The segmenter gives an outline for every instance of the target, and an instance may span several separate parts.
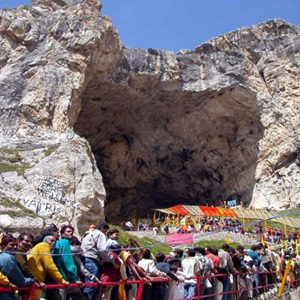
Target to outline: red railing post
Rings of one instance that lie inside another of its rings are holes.
[[[197,294],[196,293],[197,298],[195,299],[200,299],[201,291],[200,292],[201,284],[201,275],[198,275],[197,278],[196,288]]]
[[[139,283],[138,289],[137,293],[136,300],[141,300],[142,298],[143,290],[145,282],[144,279],[141,279]]]
[[[28,300],[34,300],[34,296],[36,288],[36,287],[35,283],[33,283],[30,288],[29,293]]]

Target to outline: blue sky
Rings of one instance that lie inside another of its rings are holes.
[[[180,49],[192,49],[211,38],[236,29],[240,27],[252,25],[274,18],[281,18],[293,24],[300,26],[300,0],[150,0],[102,0],[103,7],[102,13],[111,17],[115,26],[118,30],[124,44],[129,47],[144,48],[153,48],[166,49],[176,51]],[[5,7],[14,7],[20,4],[27,4],[31,2],[30,0],[0,0],[0,8]]]

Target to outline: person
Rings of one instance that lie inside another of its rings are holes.
[[[194,297],[196,294],[196,281],[195,276],[200,275],[200,271],[202,267],[202,266],[199,260],[194,257],[196,253],[194,249],[189,248],[186,252],[186,258],[183,259],[181,263],[182,265],[182,270],[185,277],[186,278],[184,282],[184,298],[188,299]]]
[[[85,232],[83,237],[84,237],[90,233],[91,232],[95,230],[95,224],[92,224],[88,227],[90,228]]]
[[[69,283],[65,280],[55,264],[51,255],[51,251],[54,247],[56,242],[56,238],[51,235],[45,237],[44,240],[33,247],[28,255],[28,265],[31,270],[36,278],[42,282],[45,282],[46,277],[47,273],[55,282],[64,284],[69,285]],[[42,290],[38,289],[35,292],[35,297],[38,298],[42,296]]]
[[[120,254],[120,257],[122,260],[126,269],[127,277],[128,275],[128,280],[138,280],[144,277],[145,278],[149,279],[149,278],[144,270],[139,266],[138,265],[134,258],[135,248],[139,246],[135,240],[131,239],[130,238],[128,245],[125,246],[122,250]],[[126,295],[125,295],[123,290],[123,286],[120,286],[119,291],[120,295],[122,295],[121,299],[134,300],[136,296],[137,290],[137,284],[126,284],[124,288],[125,290]]]
[[[142,259],[138,262],[138,266],[142,268],[147,274],[148,276],[155,277],[166,277],[167,275],[163,272],[159,270],[156,266],[154,261],[151,257],[151,253],[149,249],[145,249],[143,252]],[[144,297],[146,300],[149,299],[161,299],[161,300],[165,299],[167,293],[167,289],[165,289],[163,285],[160,284],[156,284],[146,283],[144,293]]]
[[[217,269],[219,268],[220,262],[221,262],[219,257],[213,253],[213,251],[212,247],[208,246],[210,247],[206,247],[206,256],[211,259],[211,260],[214,264],[214,268]]]
[[[138,262],[138,266],[142,268],[148,275],[153,277],[158,276],[165,276],[166,274],[158,269],[157,268],[153,259],[151,259],[151,253],[149,249],[145,249],[141,260]]]
[[[134,226],[130,220],[128,220],[125,224],[125,225],[127,229],[125,230],[132,231],[134,227]]]
[[[167,234],[169,234],[169,225],[167,224],[163,227],[163,231]]]
[[[252,245],[250,250],[246,251],[247,255],[253,260],[254,264],[253,268],[255,268],[258,272],[261,264],[261,259],[259,251],[258,246],[254,244],[255,245]],[[255,287],[259,286],[259,274],[257,273],[253,275],[254,283]],[[259,294],[259,289],[256,288],[255,290],[256,294]]]
[[[201,247],[195,247],[196,255],[196,256],[199,260],[200,261],[202,266],[200,274],[202,276],[207,276],[214,272],[214,264],[210,258],[206,256],[205,255],[205,248]],[[201,280],[200,287],[200,295],[209,295],[211,291],[212,286],[212,282],[211,278],[205,277]]]
[[[168,296],[168,300],[172,300],[183,299],[184,297],[184,282],[185,276],[184,278],[184,273],[178,269],[179,264],[180,266],[180,262],[178,259],[176,263],[175,262],[176,259],[169,261],[171,273],[172,272],[175,275],[178,280],[177,281],[173,280],[170,281],[169,286]]]
[[[145,224],[140,220],[138,223],[138,230],[143,231],[146,229]]]
[[[105,222],[98,222],[96,225],[94,230],[89,232],[83,239],[81,247],[83,251],[83,259],[85,267],[89,272],[99,278],[100,274],[100,265],[106,260],[105,255],[107,252],[107,238],[105,234],[109,230],[109,225]],[[92,300],[98,291],[98,287],[90,287],[88,286],[84,288],[84,295],[88,300]],[[87,277],[84,282],[90,282],[91,280]]]
[[[177,247],[174,251],[174,257],[180,259],[181,261],[184,257],[184,251],[182,249],[178,248]]]
[[[54,261],[60,272],[63,276],[66,281],[81,284],[81,282],[77,272],[77,268],[75,263],[73,257],[71,249],[70,241],[73,237],[74,228],[70,225],[63,225],[60,232],[61,238],[56,242],[53,253],[57,255],[54,256]],[[84,299],[84,297],[81,292],[79,288],[72,288],[67,290],[65,289],[60,289],[59,293],[61,294],[63,298],[66,296],[71,298],[75,300]]]
[[[206,255],[209,259],[210,258],[214,265],[214,271],[218,273],[221,261],[219,257],[218,256],[218,250],[211,247],[207,247],[206,250]],[[215,277],[211,279],[212,286],[212,290],[216,293],[222,293],[223,289],[223,279],[225,278],[219,277]],[[219,295],[214,297],[215,300],[220,300],[222,299],[222,295]]]
[[[272,264],[271,251],[269,250],[267,245],[261,245],[261,249],[260,253],[261,257],[261,263],[265,269],[269,272],[271,272],[274,268],[274,266]],[[267,273],[267,284],[273,284],[273,274],[271,273]]]
[[[12,285],[12,287],[17,286],[28,286],[32,285],[35,281],[31,278],[25,277],[24,276],[17,262],[15,257],[12,253],[17,250],[17,239],[10,235],[3,237],[1,241],[1,247],[2,251],[0,254],[0,269],[1,273],[6,277],[2,278],[3,282],[7,285]],[[0,295],[0,300],[15,300],[14,293],[12,292],[2,292]]]
[[[45,236],[43,237],[47,236],[52,235],[56,238],[57,241],[59,238],[59,229],[53,222],[52,224],[48,225],[42,233]]]
[[[4,287],[7,287],[16,288],[16,285],[12,284],[6,276],[0,272],[0,285]]]
[[[27,252],[32,248],[33,242],[33,237],[30,233],[24,232],[19,235],[18,240],[17,252],[15,255],[15,257],[25,277],[33,278],[36,284],[39,288],[43,288],[45,287],[45,283],[41,281],[36,277],[35,277],[33,273],[30,269],[28,265],[27,256]]]
[[[59,230],[57,226],[53,223],[52,223],[44,229],[41,233],[37,234],[34,236],[33,245],[34,246],[41,242],[43,242],[43,239],[47,236],[53,235],[56,239],[57,241],[59,238]]]
[[[102,266],[101,267],[101,273],[100,278],[101,282],[105,283],[110,282],[117,282],[121,280],[121,272],[120,274],[121,261],[118,256],[119,255],[121,251],[121,247],[118,245],[111,245],[108,249],[114,261],[114,263],[110,262],[104,262]],[[98,297],[97,295],[96,299],[109,300],[111,299],[111,294],[114,287],[115,286],[109,285],[101,285],[98,292]],[[113,295],[114,298],[117,299],[116,295]]]
[[[166,262],[166,256],[164,253],[160,252],[158,253],[157,253],[155,257],[156,259],[156,268],[160,271],[166,274],[167,276],[176,281],[178,281],[178,279],[174,273],[175,272],[172,272],[170,268],[170,264]]]
[[[87,270],[84,265],[81,259],[82,255],[82,253],[81,244],[77,244],[75,245],[71,245],[71,250],[73,254],[74,264],[75,262],[78,272],[78,274],[81,280],[84,281],[86,277],[90,279],[90,281],[98,282],[99,284],[101,283],[99,279],[100,278],[98,278]]]
[[[232,274],[235,273],[235,270],[230,254],[229,255],[230,247],[228,244],[223,244],[222,248],[219,250],[218,255],[221,261],[219,269],[219,273],[230,275],[219,278],[222,280],[223,284],[223,292],[227,292],[230,290],[230,286],[231,282],[233,282],[232,278]],[[222,299],[224,300],[228,300],[229,299],[229,295],[228,294],[224,294]]]
[[[158,227],[154,226],[152,230],[153,230],[154,237],[155,236],[157,236],[159,231]]]
[[[107,238],[108,236],[107,243],[107,248],[109,248],[111,246],[119,246],[118,240],[119,238],[119,230],[117,229],[110,229],[112,230],[107,231]]]
[[[167,282],[155,283],[153,286],[154,291],[157,296],[158,299],[164,299],[168,298],[168,290],[171,283],[173,281],[177,283],[176,284],[180,283],[178,278],[170,268],[170,264],[166,262],[166,258],[165,254],[160,252],[156,256],[156,266],[158,270],[166,274],[171,280],[172,281],[168,284]]]

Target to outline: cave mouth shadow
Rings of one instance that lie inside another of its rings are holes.
[[[77,133],[89,141],[99,169],[102,175],[107,195],[105,210],[106,219],[111,222],[128,219],[135,214],[142,217],[147,216],[152,209],[169,207],[177,204],[200,205],[216,205],[232,196],[247,204],[251,201],[255,182],[255,177],[259,148],[258,144],[263,135],[263,128],[260,122],[260,116],[255,93],[241,86],[237,86],[221,91],[214,91],[203,93],[159,90],[159,86],[153,87],[150,92],[146,90],[137,91],[114,84],[99,85],[95,90],[95,81],[91,90],[88,86],[82,97],[82,108],[74,128]]]

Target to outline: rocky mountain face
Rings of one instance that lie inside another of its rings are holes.
[[[300,205],[300,140],[299,136],[300,78],[300,29],[279,19],[269,21],[252,27],[239,29],[211,40],[192,50],[183,50],[177,53],[153,49],[128,49],[124,47],[110,19],[101,14],[101,4],[96,0],[34,0],[32,5],[2,10],[0,16],[0,226],[15,227],[24,219],[23,226],[39,228],[50,219],[57,222],[70,221],[82,232],[89,224],[106,217],[110,222],[126,218],[134,212],[146,214],[148,209],[174,205],[179,203],[192,204],[207,203],[216,204],[230,196],[256,207],[271,207],[279,209]]]

